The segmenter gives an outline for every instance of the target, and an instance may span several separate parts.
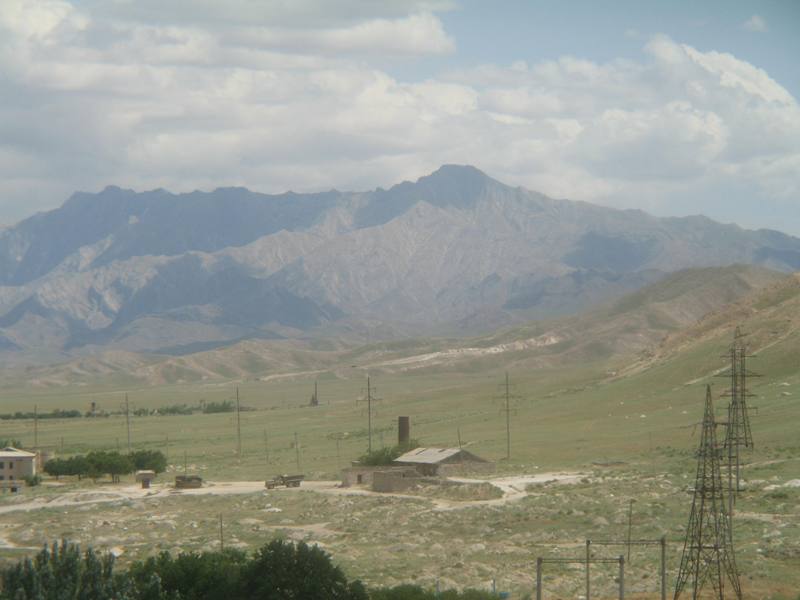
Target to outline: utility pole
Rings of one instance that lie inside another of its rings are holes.
[[[518,400],[519,396],[512,392],[513,384],[510,383],[509,375],[507,371],[505,373],[505,380],[503,384],[501,384],[502,394],[500,398],[504,403],[504,407],[500,411],[505,413],[506,427],[506,461],[510,460],[511,454],[510,423],[510,415],[512,411],[511,404],[511,400]]]
[[[462,448],[462,441],[461,436],[460,427],[461,426],[457,427],[457,433],[458,445],[460,451]]]
[[[268,430],[264,429],[263,434],[265,453],[265,459],[267,467],[269,466],[270,458],[269,450],[268,437],[267,431]]]
[[[629,502],[628,520],[627,541],[627,561],[630,565],[631,555],[631,545],[632,523],[632,510],[634,501],[635,500],[631,498]]]
[[[222,513],[219,513],[219,530],[220,548],[220,552],[224,551],[224,537],[223,522],[223,518]]]
[[[127,442],[128,454],[130,455],[132,453],[131,446],[130,417],[129,402],[128,394],[126,392],[125,397],[125,410],[126,420]]]
[[[371,406],[373,401],[377,401],[379,399],[372,396],[376,388],[371,386],[370,376],[368,374],[367,379],[366,395],[367,403],[368,429],[368,453],[372,453],[372,413]]]
[[[509,376],[506,370],[505,377],[505,407],[506,419],[507,441],[507,450],[506,459],[510,461],[510,397]]]
[[[38,406],[34,404],[34,449],[38,449]]]
[[[241,435],[241,428],[240,407],[239,388],[237,385],[235,389],[236,393],[236,412],[237,434],[237,456],[239,461],[241,461],[242,452]]]
[[[368,453],[372,453],[372,429],[371,396],[371,389],[370,378],[368,375],[367,380],[367,387],[368,409]]]
[[[298,437],[298,433],[296,431],[294,434],[294,440],[296,459],[296,464],[298,472],[301,470],[300,455],[300,450]]]

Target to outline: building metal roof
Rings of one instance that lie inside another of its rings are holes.
[[[15,448],[11,447],[4,447],[0,452],[0,458],[4,459],[13,458],[35,458],[36,454]]]
[[[462,450],[458,448],[417,448],[398,457],[394,462],[403,463],[430,464],[435,464],[460,453]]]

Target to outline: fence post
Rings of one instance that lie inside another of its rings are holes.
[[[536,583],[536,600],[542,600],[542,558],[538,556],[537,560]]]
[[[585,571],[586,580],[585,584],[586,588],[585,597],[586,595],[586,600],[590,600],[590,546],[591,542],[588,538],[586,541],[586,573]]]
[[[666,600],[666,536],[662,536],[660,540],[661,558],[661,570],[660,574],[661,578],[661,600]]]

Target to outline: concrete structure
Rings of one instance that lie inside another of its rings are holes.
[[[379,492],[393,492],[405,490],[416,485],[416,481],[420,476],[418,472],[414,467],[385,465],[377,466],[355,465],[342,470],[342,487],[363,486]]]
[[[373,472],[371,488],[373,491],[386,493],[401,492],[408,490],[418,485],[422,479],[417,470],[412,467],[384,467],[383,470]]]
[[[407,416],[398,416],[398,445],[402,446],[410,442],[410,418]]]
[[[136,481],[141,483],[142,489],[149,489],[152,480],[155,479],[156,475],[155,471],[151,470],[138,470],[135,474]]]
[[[398,457],[393,463],[398,466],[414,467],[422,476],[446,476],[455,474],[480,472],[485,473],[494,471],[494,464],[460,448],[417,448]]]
[[[342,487],[361,486],[371,486],[374,473],[378,471],[385,470],[392,467],[382,466],[369,466],[355,463],[351,466],[342,470]]]
[[[18,492],[24,485],[24,479],[27,477],[32,477],[37,474],[36,454],[15,448],[11,447],[7,447],[0,450],[0,489],[8,489],[12,492]]]

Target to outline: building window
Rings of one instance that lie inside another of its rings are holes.
[[[5,463],[4,461],[0,461],[0,469],[4,469],[5,467]]]
[[[6,478],[2,475],[0,475],[0,481],[2,481]]]

